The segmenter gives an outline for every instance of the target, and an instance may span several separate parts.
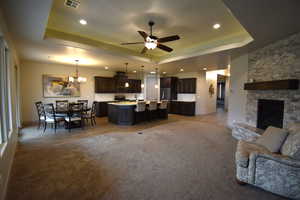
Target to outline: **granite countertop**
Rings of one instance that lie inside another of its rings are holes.
[[[108,104],[120,106],[136,106],[137,102],[127,101],[124,101],[120,102],[114,102],[108,103]],[[150,101],[147,101],[146,104],[149,104]],[[157,103],[161,103],[159,100]]]
[[[108,103],[108,104],[120,106],[134,106],[138,103],[135,102],[125,101],[121,102],[116,102]]]

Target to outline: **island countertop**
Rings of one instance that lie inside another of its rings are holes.
[[[107,103],[111,105],[122,106],[136,106],[137,104],[137,102],[125,101],[121,101],[123,102],[115,102]],[[149,104],[150,102],[151,101],[146,101],[146,104]],[[162,103],[158,101],[157,103],[159,104]]]

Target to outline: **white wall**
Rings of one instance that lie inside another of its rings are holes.
[[[30,61],[22,61],[21,66],[21,77],[22,109],[22,117],[24,124],[29,123],[37,120],[36,108],[34,103],[37,101],[42,101],[45,103],[53,103],[59,99],[67,99],[65,98],[43,98],[42,75],[46,74],[55,75],[66,75],[66,76],[75,74],[75,67],[70,65],[50,64],[36,62]],[[115,94],[94,94],[94,76],[112,77],[116,74],[113,72],[104,70],[100,70],[96,68],[79,67],[79,75],[87,78],[87,82],[80,85],[81,95],[79,98],[66,98],[70,101],[77,101],[77,99],[88,99],[90,103],[95,100],[98,101],[109,101],[114,99]],[[132,99],[134,98],[134,94],[125,94],[126,97]],[[138,97],[142,97],[140,94]]]
[[[228,106],[228,126],[232,126],[234,122],[245,122],[246,120],[246,111],[247,91],[243,89],[245,83],[247,82],[248,66],[248,54],[246,53],[233,58],[232,58],[231,62],[230,73],[230,92]]]
[[[0,144],[0,200],[5,199],[6,191],[9,178],[10,171],[12,164],[17,142],[18,136],[18,131],[20,122],[18,121],[19,117],[19,108],[18,104],[19,102],[18,98],[19,96],[18,91],[19,85],[18,81],[19,73],[19,60],[12,40],[7,29],[6,24],[2,15],[3,12],[0,9],[0,37],[3,37],[7,43],[9,49],[10,55],[10,75],[9,79],[11,92],[10,91],[11,101],[11,105],[12,109],[11,112],[12,120],[11,119],[12,127],[12,132],[8,137],[7,142]]]

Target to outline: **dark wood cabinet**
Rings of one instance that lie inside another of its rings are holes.
[[[116,91],[115,83],[115,79],[108,77],[95,77],[95,93],[115,93]]]
[[[196,78],[185,78],[183,79],[179,79],[178,81],[177,92],[180,93],[196,93]]]
[[[108,115],[108,103],[112,102],[114,101],[107,101],[103,102],[97,102],[96,105],[96,116],[99,117],[103,117]]]
[[[117,79],[110,77],[95,77],[95,93],[141,93],[141,80],[133,79]],[[129,84],[129,87],[125,87],[125,84],[127,80]]]
[[[141,93],[141,80],[133,79],[129,79],[128,82],[129,82],[129,86],[126,91],[128,93]]]
[[[191,116],[194,116],[195,114],[195,102],[176,101],[171,101],[170,106],[170,113],[175,114]]]
[[[165,100],[176,100],[177,98],[177,92],[178,78],[176,77],[162,77],[164,78],[160,78],[160,99]]]

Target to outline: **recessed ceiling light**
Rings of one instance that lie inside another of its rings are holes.
[[[136,73],[138,71],[134,70],[133,73]]]
[[[179,70],[182,72],[185,70],[182,68]]]
[[[105,69],[106,70],[110,69],[106,66]]]
[[[166,72],[163,72],[163,74],[166,74]]]
[[[154,71],[149,72],[152,74],[153,74],[157,73]]]
[[[85,25],[87,24],[87,21],[83,19],[80,19],[79,22],[80,24]]]
[[[207,70],[207,68],[203,68],[203,70]]]
[[[213,25],[213,26],[214,29],[218,29],[222,26],[218,23],[217,23]]]

